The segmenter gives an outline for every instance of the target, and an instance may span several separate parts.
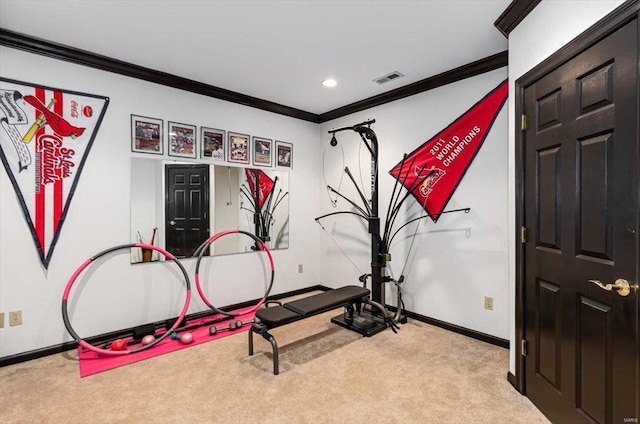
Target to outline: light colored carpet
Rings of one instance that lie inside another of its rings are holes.
[[[270,344],[259,336],[254,337],[255,355],[249,358],[247,351],[247,332],[241,333],[80,379],[75,351],[0,368],[0,423],[95,423],[118,422],[147,423],[506,423],[549,423],[545,417],[507,382],[508,350],[412,320],[395,334],[389,329],[368,339],[330,323],[329,318],[339,314],[338,310],[271,330],[281,348],[280,376],[273,376]]]

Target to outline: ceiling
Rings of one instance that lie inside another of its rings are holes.
[[[0,0],[0,28],[87,51],[316,114],[321,114],[441,73],[506,50],[508,41],[493,24],[510,4],[511,0],[317,1],[308,0],[264,1],[76,0]],[[405,76],[380,85],[372,80],[397,70]],[[321,80],[335,78],[339,85],[330,89],[322,87]]]

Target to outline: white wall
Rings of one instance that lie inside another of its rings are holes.
[[[403,237],[397,237],[391,248],[392,261],[389,267],[390,274],[399,279],[407,257],[403,295],[407,310],[504,339],[508,339],[508,292],[507,163],[507,110],[503,107],[485,141],[448,204],[447,209],[470,207],[472,212],[443,215],[436,223],[422,219],[411,253],[409,249],[415,226],[408,226]],[[330,148],[327,130],[352,125],[370,118],[377,120],[372,127],[377,135],[380,149],[379,176],[380,215],[384,220],[395,180],[388,173],[402,158],[403,154],[411,152],[447,126],[507,78],[507,68],[497,70],[335,120],[321,125],[322,150],[326,152],[323,169],[327,183],[337,189],[343,164],[339,147]],[[370,246],[369,235],[361,219],[345,215],[323,219],[323,225],[356,265],[352,265],[327,234],[320,234],[320,282],[330,286],[357,284],[357,275],[370,271]],[[360,174],[358,160],[360,156],[362,178],[369,194],[369,155],[356,133],[342,132],[335,135],[344,152],[345,162],[359,182]],[[396,228],[420,213],[420,205],[411,198],[396,222]],[[331,205],[325,189],[320,187],[321,214],[350,208],[344,200],[338,200],[338,207],[334,209]],[[340,191],[352,200],[358,197],[346,175]],[[484,296],[494,297],[494,311],[484,310]],[[387,299],[392,304],[392,296]]]
[[[591,26],[622,3],[623,0],[594,1],[558,0],[543,0],[509,35],[509,77],[510,91],[513,92],[516,80]],[[515,135],[517,130],[515,115],[515,98],[511,95],[508,101],[509,119],[509,226],[509,246],[515,246]],[[510,371],[515,374],[515,251],[512,247],[509,252],[509,300],[509,322],[511,346]]]
[[[318,185],[319,165],[318,126],[311,123],[138,80],[0,46],[0,73],[1,77],[110,97],[110,104],[83,171],[48,269],[43,268],[13,189],[4,169],[0,173],[0,312],[23,310],[23,326],[0,328],[0,358],[11,355],[58,344],[71,340],[64,327],[60,313],[62,292],[73,271],[89,257],[109,247],[130,242],[130,158],[134,156],[130,147],[130,113],[168,120],[243,132],[293,143],[295,159],[290,181],[291,198],[290,249],[272,252],[277,268],[273,293],[290,291],[318,284],[318,232],[308,231],[319,208],[317,196],[308,196],[309,189]],[[76,332],[85,337],[176,316],[184,302],[184,292],[173,263],[129,265],[129,254],[124,252],[94,271],[89,281],[82,277],[76,284],[82,296],[72,296],[69,307]],[[260,297],[266,283],[255,255],[229,255],[217,258],[208,258],[201,276],[208,272],[215,281],[204,282],[204,289],[212,303],[220,306]],[[194,301],[189,313],[204,309],[194,289]],[[194,259],[183,262],[192,277],[195,264]],[[304,264],[304,274],[297,274],[298,264]]]

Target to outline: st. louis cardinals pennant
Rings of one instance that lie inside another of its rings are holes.
[[[439,133],[416,149],[388,172],[401,183],[407,190],[411,190],[413,195],[429,214],[433,221],[437,221],[487,136],[499,112],[506,101],[508,92],[508,82],[504,81],[461,116]]]
[[[43,265],[47,269],[83,167],[107,108],[109,99],[105,97],[46,87],[18,81],[0,78],[0,157],[14,188]]]

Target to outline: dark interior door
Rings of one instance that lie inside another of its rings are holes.
[[[524,137],[524,220],[529,236],[524,248],[525,296],[525,337],[528,345],[525,361],[526,394],[539,409],[555,423],[613,423],[638,422],[638,293],[632,289],[626,297],[616,290],[607,291],[588,280],[598,280],[607,285],[623,278],[633,285],[638,283],[638,37],[636,19],[524,89],[524,107],[530,123]]]
[[[166,241],[166,249],[178,258],[191,257],[201,243],[209,237],[209,222],[208,218],[209,204],[209,167],[205,165],[166,165],[165,171],[166,191],[165,195]]]

